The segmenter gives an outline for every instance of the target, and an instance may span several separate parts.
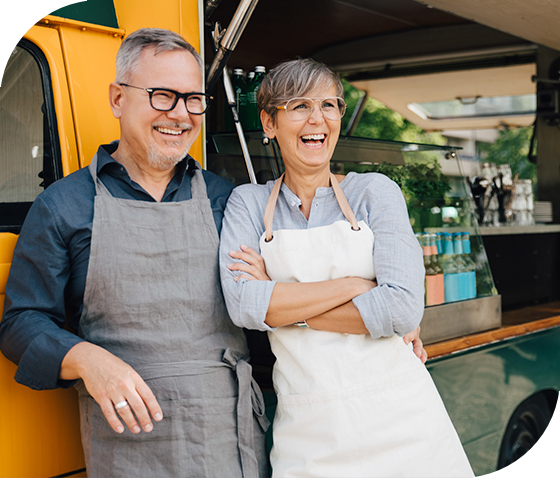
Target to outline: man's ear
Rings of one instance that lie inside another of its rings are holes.
[[[269,139],[273,139],[275,137],[275,133],[274,122],[268,113],[267,113],[263,110],[261,110],[260,117],[264,132]]]
[[[109,96],[110,106],[112,110],[114,117],[118,119],[121,117],[122,112],[123,92],[123,87],[117,83],[111,83],[109,87]]]

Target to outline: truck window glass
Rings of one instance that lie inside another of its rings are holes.
[[[12,52],[6,67],[0,92],[0,232],[18,232],[33,201],[44,188],[60,177],[60,172],[56,167],[53,147],[56,129],[52,127],[55,123],[47,61],[38,48],[29,42],[22,40]]]

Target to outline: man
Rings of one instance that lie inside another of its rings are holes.
[[[217,249],[223,209],[233,185],[200,169],[186,153],[199,134],[208,99],[202,92],[202,62],[197,52],[181,37],[167,30],[143,29],[128,36],[118,52],[116,81],[110,85],[110,105],[121,126],[120,143],[101,146],[89,166],[53,184],[36,200],[21,231],[6,292],[6,308],[0,331],[0,346],[7,357],[19,365],[15,380],[34,389],[66,387],[79,382],[82,437],[89,477],[265,476],[268,468],[264,439],[265,422],[262,395],[251,379],[250,367],[244,360],[249,356],[244,335],[227,317],[219,283]],[[62,328],[67,313],[79,336]]]

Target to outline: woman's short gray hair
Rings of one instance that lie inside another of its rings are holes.
[[[265,111],[276,124],[277,107],[283,105],[290,99],[296,97],[304,97],[316,88],[321,87],[328,88],[335,85],[337,96],[344,98],[344,89],[341,81],[336,74],[323,63],[309,59],[297,59],[281,63],[270,70],[258,89],[257,96],[258,108]]]
[[[203,75],[203,63],[200,56],[193,46],[178,34],[169,30],[156,28],[142,28],[130,34],[122,43],[117,54],[116,63],[116,73],[115,82],[120,83],[129,83],[139,67],[139,60],[142,53],[146,48],[155,48],[155,55],[165,51],[184,50],[190,52],[197,61]]]

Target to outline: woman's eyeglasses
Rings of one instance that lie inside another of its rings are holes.
[[[320,109],[324,117],[331,120],[340,120],[346,112],[347,106],[343,99],[339,97],[333,97],[321,99],[312,99],[303,97],[291,98],[284,106],[278,106],[277,109],[284,109],[289,119],[293,121],[301,121],[307,119],[313,112],[317,101],[320,105]]]

